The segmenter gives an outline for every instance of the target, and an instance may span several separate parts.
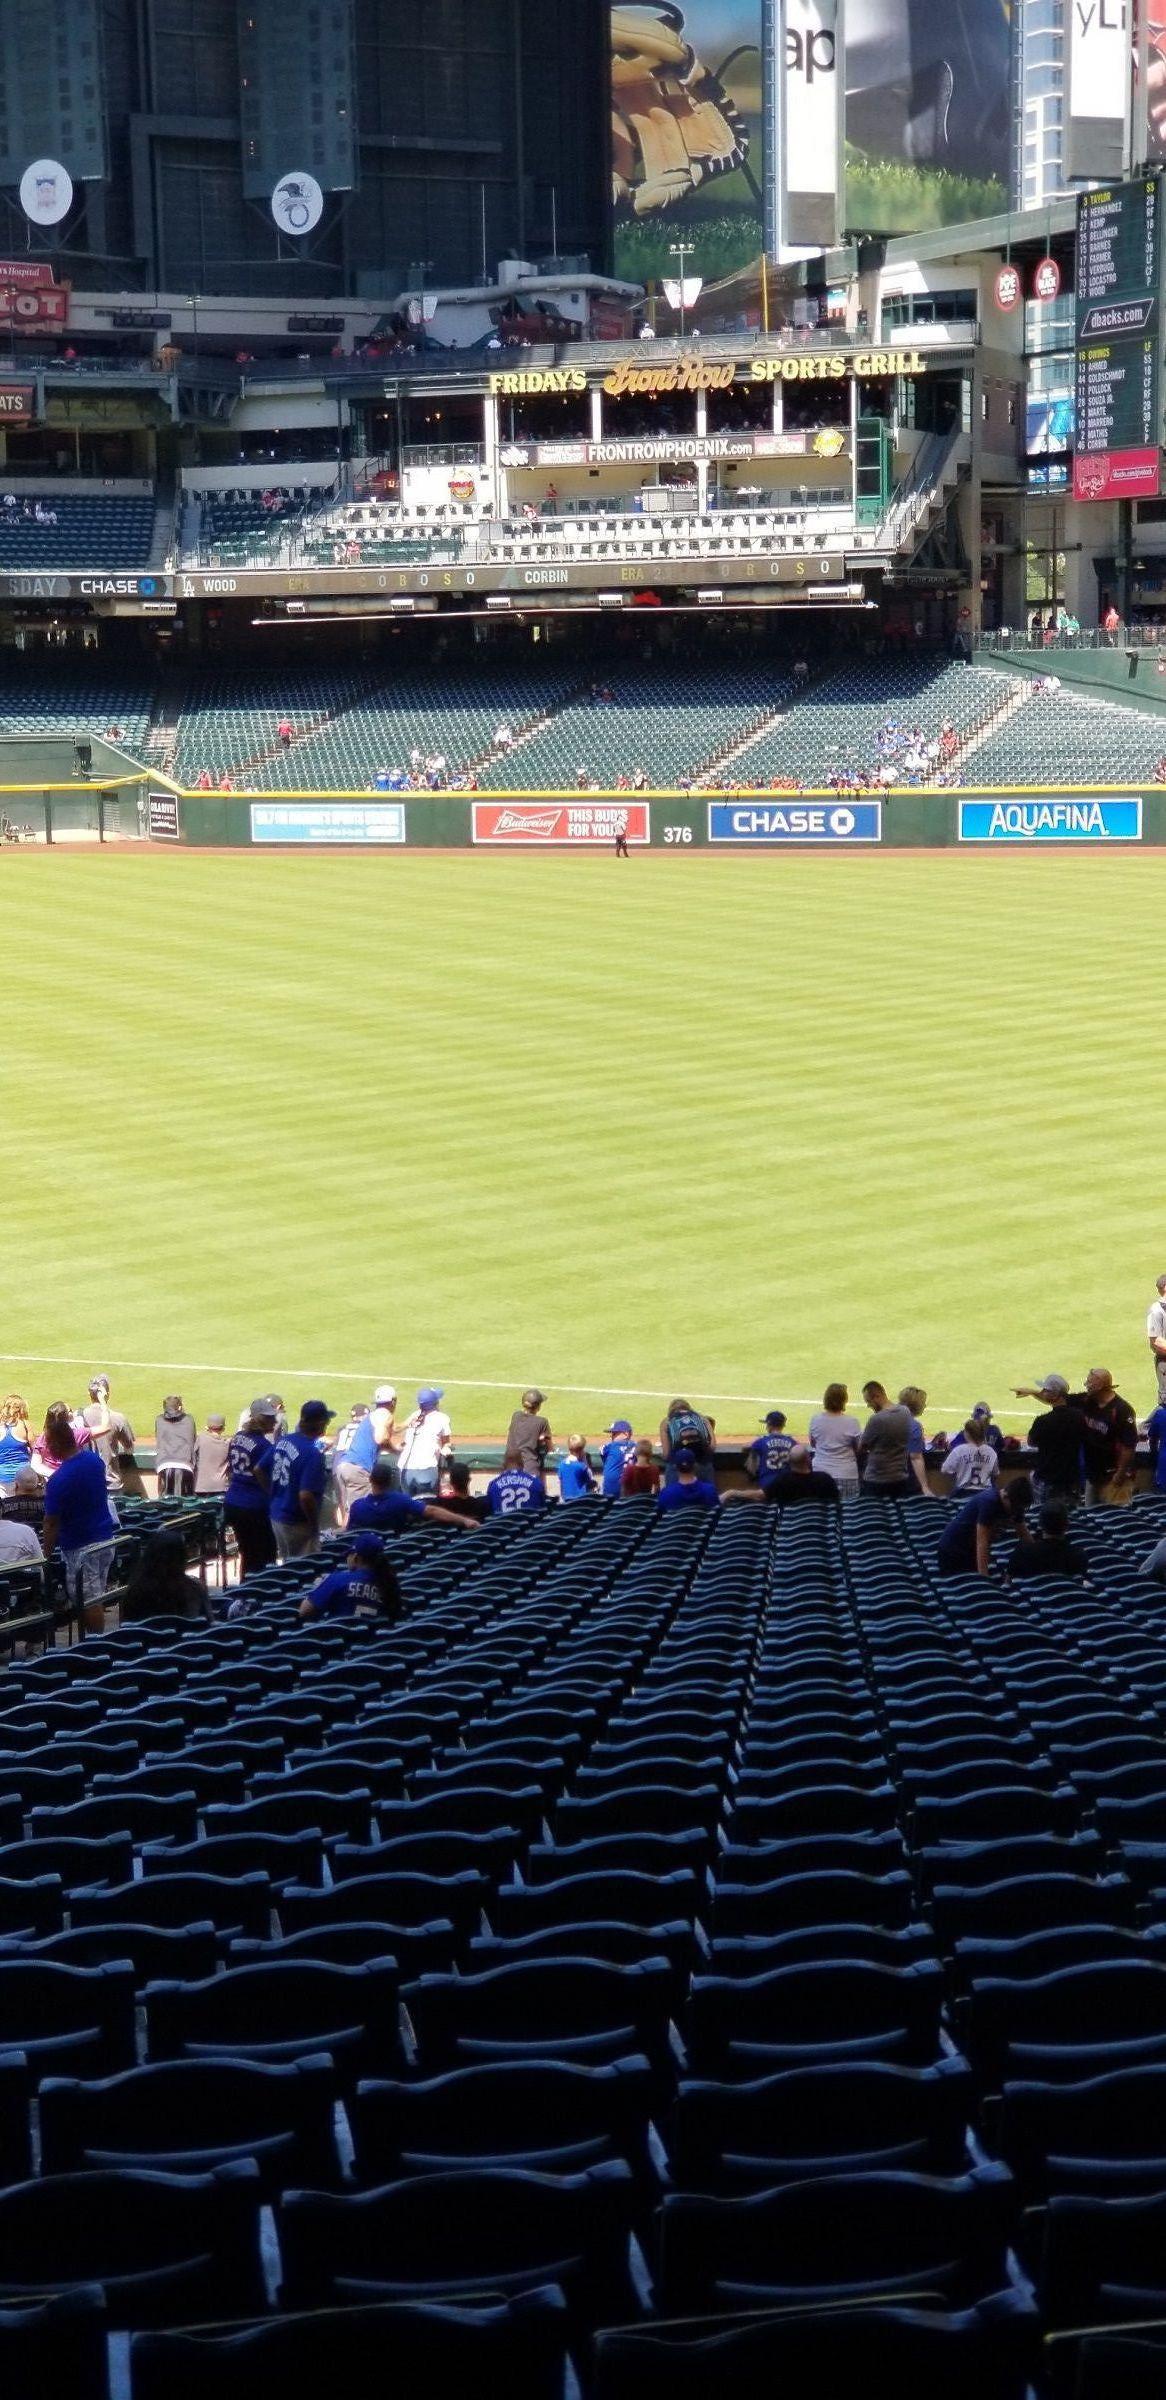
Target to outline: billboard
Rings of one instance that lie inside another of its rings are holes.
[[[649,804],[639,801],[618,799],[609,801],[529,802],[473,802],[472,837],[476,845],[525,846],[576,846],[613,845],[621,830],[630,844],[645,845],[651,840]]]
[[[865,0],[846,0],[846,226],[856,232],[922,231],[1005,209],[1010,175],[1011,12],[1008,0]]]
[[[1160,368],[1161,186],[1157,174],[1080,194],[1077,207],[1075,455],[1073,489],[1077,500],[1107,500],[1157,496],[1160,486],[1159,410]]]
[[[181,837],[177,794],[152,788],[148,792],[147,809],[147,821],[148,839],[179,841]]]
[[[618,276],[637,283],[692,272],[713,283],[758,259],[763,245],[762,43],[764,0],[660,0],[660,5],[631,5],[615,0],[610,13],[614,270]],[[682,262],[672,254],[672,245],[683,243],[689,253]]]
[[[785,34],[784,114],[778,138],[779,154],[783,160],[780,233],[784,245],[832,249],[841,237],[844,168],[841,113],[845,76],[844,0],[782,0]]]
[[[1142,833],[1142,799],[1079,794],[1068,799],[961,800],[959,812],[959,840],[964,843],[1083,842],[1139,841]]]
[[[1126,0],[1070,0],[1065,12],[1065,126],[1063,171],[1067,181],[1117,179],[1123,171],[1133,58],[1130,11]]]
[[[355,845],[402,845],[406,840],[405,810],[401,804],[340,804],[293,805],[252,803],[250,810],[252,843]]]
[[[867,844],[882,840],[882,802],[859,800],[811,802],[779,801],[711,801],[708,810],[708,838],[711,843]]]

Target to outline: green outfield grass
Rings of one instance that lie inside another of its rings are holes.
[[[597,1433],[618,1403],[648,1424],[673,1390],[708,1402],[725,1433],[751,1430],[764,1403],[784,1400],[797,1427],[827,1379],[921,1381],[932,1395],[928,1424],[949,1426],[980,1396],[1025,1420],[1008,1387],[1044,1371],[1111,1365],[1140,1410],[1152,1405],[1143,1313],[1166,1255],[1159,1121],[1158,905],[1166,895],[1166,856],[1025,851],[983,855],[489,856],[9,855],[0,866],[7,1010],[0,1076],[5,1171],[0,1383],[23,1391],[37,1414],[104,1365],[139,1430],[174,1387],[198,1410],[234,1410],[264,1386],[345,1406],[386,1375],[411,1399],[418,1378],[445,1384],[456,1431],[498,1432],[523,1382],[543,1384],[556,1430]]]

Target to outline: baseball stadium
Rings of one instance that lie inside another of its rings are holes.
[[[1154,1086],[1156,893],[1166,893],[1166,511],[1162,323],[1166,22],[1020,0],[190,0],[1,0],[0,45],[0,909],[10,998],[0,1088],[8,1160],[0,1448],[0,2359],[13,2400],[284,2400],[288,2372],[395,2373],[410,2400],[488,2379],[518,2400],[849,2400],[881,2380],[906,2400],[1162,2400],[1166,2338],[1166,1252],[1145,1151]]]

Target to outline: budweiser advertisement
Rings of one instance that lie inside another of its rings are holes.
[[[532,802],[475,802],[473,806],[473,842],[478,845],[557,846],[611,845],[622,832],[630,844],[644,845],[650,842],[650,809],[647,802],[617,799],[600,801]]]

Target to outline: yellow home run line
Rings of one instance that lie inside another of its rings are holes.
[[[282,1381],[323,1383],[330,1380],[341,1383],[389,1381],[380,1369],[288,1366],[251,1367],[218,1363],[104,1357],[101,1371],[109,1369],[249,1379],[259,1385]],[[628,1399],[659,1400],[682,1390],[696,1390],[707,1401],[722,1404],[762,1405],[782,1403],[789,1408],[820,1408],[822,1395],[804,1396],[775,1395],[772,1389],[750,1394],[707,1391],[697,1379],[674,1378],[667,1387],[631,1388],[617,1379],[602,1385],[581,1385],[547,1377],[553,1392],[569,1396],[605,1398],[622,1392]],[[443,1390],[522,1391],[524,1378],[517,1374],[504,1379],[444,1377]],[[0,1363],[71,1365],[92,1364],[93,1351],[82,1354],[47,1354],[0,1351]],[[962,1422],[968,1403],[945,1403],[929,1400],[929,1413],[951,1414]],[[415,1383],[423,1389],[425,1377],[396,1369],[399,1384]],[[1021,1411],[996,1409],[995,1416],[1019,1419],[1031,1417],[1031,1407]]]

